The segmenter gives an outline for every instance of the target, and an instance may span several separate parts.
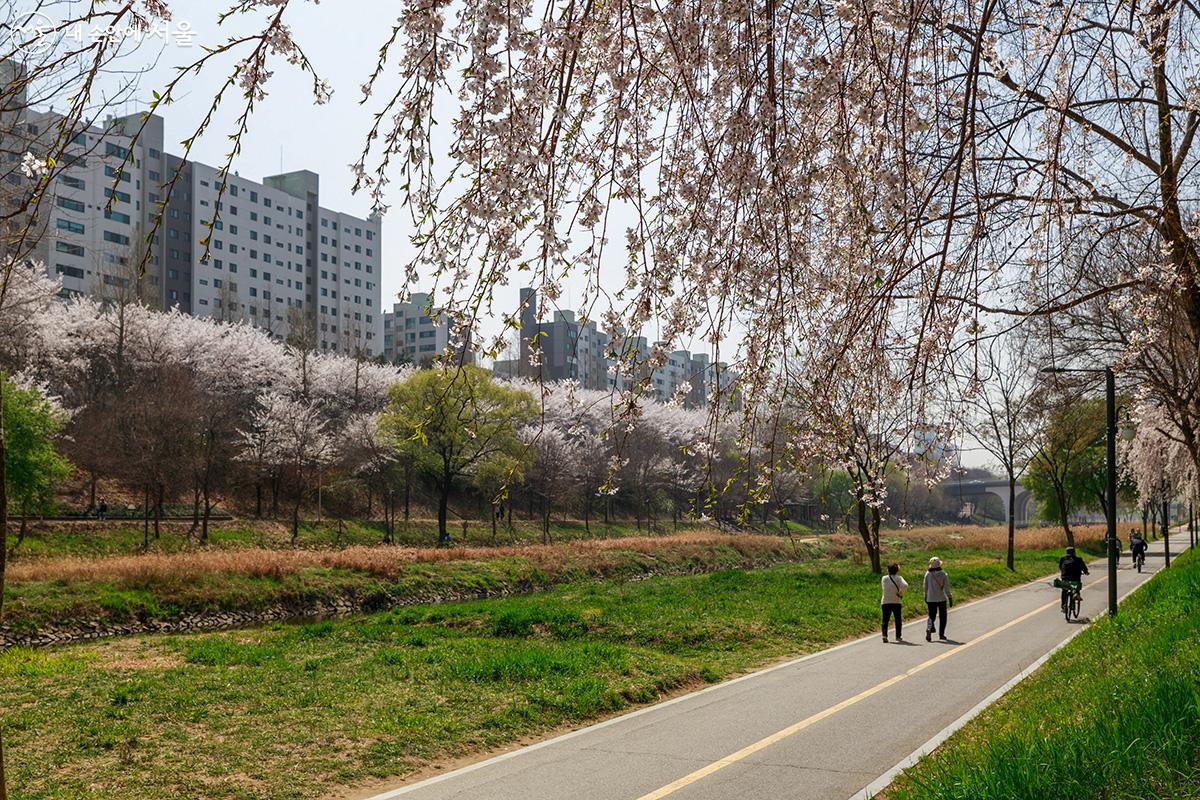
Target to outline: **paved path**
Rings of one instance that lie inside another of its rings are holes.
[[[1042,579],[952,610],[947,633],[952,642],[924,642],[924,618],[907,623],[905,644],[883,644],[876,635],[737,679],[443,775],[375,796],[374,800],[662,800],[701,800],[805,798],[840,800],[860,795],[888,771],[1080,630],[1081,624],[1067,624],[1059,610],[1059,592]],[[1144,572],[1135,572],[1126,552],[1117,577],[1122,597],[1163,567],[1162,541],[1152,543]],[[1098,561],[1085,579],[1083,619],[1103,613],[1107,603],[1107,567]],[[1172,556],[1187,546],[1187,533],[1172,535]],[[946,567],[953,578],[953,561]]]

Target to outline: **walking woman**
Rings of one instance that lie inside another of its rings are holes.
[[[927,572],[924,577],[924,593],[928,611],[928,618],[926,634],[926,641],[932,641],[932,635],[935,625],[935,617],[938,624],[939,640],[946,641],[947,605],[953,603],[950,580],[946,572],[942,569],[942,561],[937,556],[930,558]]]
[[[888,566],[888,574],[882,578],[882,597],[881,601],[883,642],[888,643],[888,630],[889,618],[894,614],[896,642],[903,642],[902,635],[902,610],[901,599],[908,585],[904,578],[900,576],[898,564],[893,563]]]

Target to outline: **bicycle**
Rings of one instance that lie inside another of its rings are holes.
[[[1077,581],[1068,581],[1055,578],[1054,585],[1057,588],[1070,590],[1066,601],[1062,607],[1066,621],[1070,622],[1073,619],[1078,619],[1082,603],[1081,593],[1082,583]]]
[[[1134,554],[1133,555],[1133,560],[1138,572],[1142,572],[1142,568],[1145,560],[1145,553],[1143,549]]]

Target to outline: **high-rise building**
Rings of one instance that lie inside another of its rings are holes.
[[[449,352],[452,358],[470,364],[474,364],[474,353],[468,342],[458,342],[454,349],[449,349],[454,335],[450,321],[445,318],[434,319],[435,313],[431,306],[431,296],[426,293],[414,293],[408,302],[394,303],[392,311],[385,313],[383,319],[383,354],[390,363],[407,363],[425,367],[431,365],[438,355]]]
[[[267,177],[261,183],[233,174],[223,177],[217,168],[164,152],[164,119],[135,113],[75,133],[33,220],[29,255],[62,281],[64,292],[106,295],[134,291],[140,299],[193,314],[231,321],[245,320],[281,339],[293,338],[318,349],[375,356],[383,353],[381,293],[382,242],[380,217],[362,218],[320,206],[318,175],[306,170]],[[35,152],[63,117],[52,112],[24,108],[0,121],[0,156],[11,162],[25,151]],[[21,175],[9,172],[8,193],[23,190]],[[161,208],[162,219],[155,231],[155,220]]]
[[[698,408],[709,403],[715,392],[729,390],[735,375],[722,363],[713,363],[707,354],[692,354],[686,350],[676,350],[670,353],[665,364],[654,371],[649,366],[651,348],[646,337],[625,335],[622,331],[608,332],[599,330],[594,321],[579,322],[572,311],[556,310],[549,321],[538,321],[537,294],[532,288],[523,288],[520,292],[520,326],[517,358],[496,361],[494,371],[498,374],[550,382],[571,379],[588,389],[625,389],[628,383],[647,378],[657,400],[668,401],[684,390],[684,404]],[[633,368],[634,379],[627,379],[617,367]]]

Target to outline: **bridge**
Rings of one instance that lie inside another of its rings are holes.
[[[1009,509],[1009,482],[1005,479],[995,479],[993,480],[966,480],[962,481],[948,480],[943,485],[943,491],[947,497],[977,504],[986,495],[992,495],[999,498],[1003,509],[1003,518],[1007,520]],[[1032,494],[1018,482],[1015,488],[1015,521],[1017,525],[1027,525],[1030,517]]]

